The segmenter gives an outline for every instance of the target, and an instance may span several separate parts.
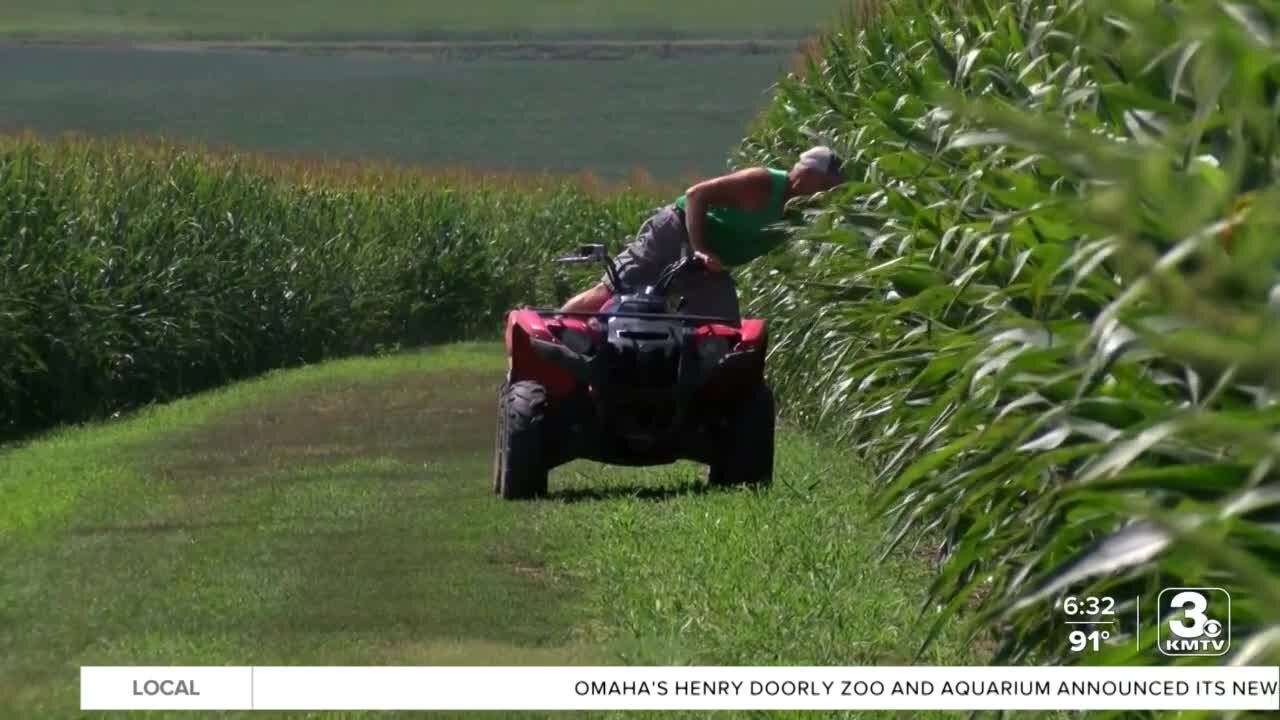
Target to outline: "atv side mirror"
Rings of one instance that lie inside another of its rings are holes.
[[[602,262],[608,257],[604,244],[586,244],[580,246],[573,254],[562,257],[556,259],[555,262],[568,264],[575,263]]]

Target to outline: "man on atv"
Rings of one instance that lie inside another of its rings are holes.
[[[790,171],[761,167],[749,168],[694,184],[672,204],[660,209],[643,224],[634,240],[615,259],[620,280],[629,287],[637,288],[654,284],[662,270],[680,257],[687,242],[695,257],[703,261],[707,272],[691,276],[674,288],[685,300],[684,312],[728,318],[738,324],[740,316],[736,287],[726,268],[743,265],[775,248],[786,236],[776,225],[783,219],[785,204],[790,199],[829,190],[844,181],[840,160],[831,149],[821,145],[804,152]],[[565,312],[596,312],[616,293],[607,278],[571,299],[561,308]]]

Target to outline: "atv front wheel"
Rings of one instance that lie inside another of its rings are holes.
[[[772,483],[774,452],[775,406],[772,391],[766,383],[761,382],[748,390],[728,415],[723,435],[719,439],[716,459],[711,465],[708,476],[709,483],[714,486],[743,486],[766,487]]]
[[[529,499],[544,495],[547,490],[548,472],[543,454],[546,407],[546,390],[539,382],[521,381],[504,386],[499,399],[498,436],[495,451],[495,491],[506,500]]]

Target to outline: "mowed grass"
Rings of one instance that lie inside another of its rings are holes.
[[[540,506],[544,524],[573,542],[551,551],[557,562],[586,583],[595,607],[604,609],[613,650],[630,664],[819,665],[913,664],[924,637],[918,617],[929,577],[929,548],[922,547],[880,563],[884,525],[868,513],[870,499],[863,470],[850,458],[796,431],[783,431],[778,440],[774,486],[767,492],[711,490],[704,482],[705,467],[690,463],[658,468],[626,469],[579,463],[562,468],[552,475],[552,497],[565,503]],[[957,636],[949,636],[919,657],[919,663],[953,664],[979,657],[962,649]]]
[[[484,58],[458,61],[423,61],[390,56],[275,54],[220,51],[163,51],[92,47],[0,47],[0,130],[72,131],[111,136],[158,136],[258,151],[320,157],[371,159],[437,166],[465,166],[472,171],[517,169],[569,172],[589,170],[609,179],[626,179],[638,168],[662,179],[680,179],[723,170],[725,156],[752,117],[767,103],[769,89],[790,62],[787,54],[634,57],[618,61],[564,59],[540,61]]]
[[[105,36],[280,38],[414,37],[429,38],[453,35],[590,35],[715,36],[806,34],[838,12],[842,0],[737,0],[731,8],[719,0],[649,0],[643,3],[606,0],[485,0],[469,3],[427,2],[420,0],[369,0],[358,4],[342,0],[225,0],[214,4],[185,0],[117,0],[107,3],[84,0],[7,0],[0,15],[0,34],[59,34]]]
[[[629,471],[578,462],[553,473],[551,498],[536,503],[504,503],[490,494],[494,394],[504,361],[492,345],[466,345],[381,359],[348,360],[281,373],[95,426],[66,430],[0,454],[0,717],[78,717],[78,666],[88,664],[747,664],[909,664],[923,636],[917,616],[928,578],[927,558],[909,553],[876,563],[883,525],[868,515],[861,470],[812,439],[788,431],[780,437],[777,484],[770,492],[708,491],[696,465]],[[946,636],[923,658],[953,664],[975,657],[956,637]]]

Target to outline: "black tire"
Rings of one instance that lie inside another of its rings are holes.
[[[736,486],[767,487],[772,483],[774,456],[775,407],[772,391],[766,383],[761,382],[748,390],[739,403],[728,416],[716,453],[719,457],[711,465],[708,475],[709,483],[714,486]]]
[[[494,494],[501,494],[501,480],[503,469],[503,460],[506,442],[506,397],[509,385],[504,381],[498,391],[498,404],[496,416],[495,446],[493,460],[493,473],[492,490]]]
[[[539,382],[521,381],[503,387],[499,402],[498,437],[495,450],[495,489],[502,498],[509,500],[532,499],[546,494],[548,473],[544,455],[544,439],[546,408],[546,390]]]

